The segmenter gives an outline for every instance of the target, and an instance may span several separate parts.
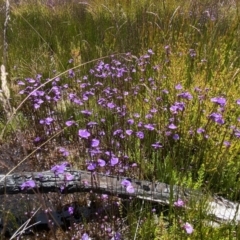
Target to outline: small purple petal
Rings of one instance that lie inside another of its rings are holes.
[[[96,160],[98,161],[98,165],[101,167],[104,167],[106,164],[105,160],[100,159]]]
[[[143,139],[144,137],[144,133],[140,131],[139,130],[136,134],[136,135],[139,139]]]
[[[124,179],[123,181],[122,179],[121,185],[123,185],[125,187],[129,186],[130,184],[131,186],[131,182],[128,180]]]
[[[179,140],[180,138],[178,134],[174,134],[173,137],[174,140]]]
[[[36,185],[34,181],[33,180],[29,180],[27,181],[23,183],[22,182],[21,189],[22,190],[32,188],[34,188]]]
[[[205,132],[206,131],[202,128],[198,128],[197,130],[197,134],[198,132],[200,134]]]
[[[90,172],[91,171],[95,170],[96,166],[96,164],[94,163],[90,163],[87,168]]]
[[[91,111],[87,110],[83,110],[80,112],[86,115],[87,116],[89,116],[93,113]]]
[[[224,141],[223,144],[227,147],[228,147],[232,144],[228,141]]]
[[[86,233],[84,233],[81,238],[81,240],[90,240],[89,235]]]
[[[181,90],[183,88],[181,84],[177,84],[175,87],[176,90]]]
[[[63,163],[60,165],[56,165],[50,169],[52,170],[50,171],[55,172],[53,173],[57,175],[63,173],[65,171],[68,164],[69,163]]]
[[[183,227],[185,230],[187,234],[192,234],[194,229],[193,229],[192,225],[187,222],[183,225]]]
[[[129,129],[127,131],[126,129],[126,134],[130,136],[131,134],[132,136],[133,130]]]
[[[115,104],[111,102],[107,104],[107,106],[109,109],[113,109],[115,106]]]
[[[91,134],[85,129],[80,129],[78,132],[79,137],[87,139],[89,138]]]
[[[61,147],[60,146],[59,150],[62,154],[62,155],[66,157],[69,156],[69,153],[65,148]]]
[[[146,124],[143,126],[147,129],[152,131],[153,129],[154,131],[154,126],[151,124]]]
[[[92,139],[91,146],[92,147],[98,147],[100,142],[98,139]]]
[[[211,98],[211,102],[217,103],[218,104],[223,107],[226,105],[226,99],[222,97],[213,97],[215,98]]]
[[[45,124],[48,125],[49,125],[54,121],[53,118],[49,117],[48,116],[45,120]]]
[[[110,163],[111,161],[111,166],[112,166],[116,165],[119,161],[120,160],[116,157],[112,157]]]
[[[74,208],[70,206],[69,208],[68,206],[68,213],[71,215],[73,215],[74,211]]]
[[[150,146],[154,147],[154,149],[157,149],[162,147],[162,145],[158,142],[155,143]]]
[[[222,125],[223,123],[224,125],[224,121],[221,114],[219,113],[213,113],[209,115],[209,118],[213,120],[215,122]]]
[[[67,173],[64,175],[65,179],[65,180],[70,181],[74,179],[74,176],[72,174],[68,173]]]
[[[175,203],[174,201],[174,206],[179,207],[183,207],[185,204],[183,200],[182,199],[178,199]]]
[[[177,129],[177,126],[172,123],[167,127],[170,129]]]
[[[134,191],[135,191],[133,186],[131,185],[130,185],[126,187],[126,191],[129,193],[134,193]]]
[[[67,127],[68,125],[68,127],[74,124],[76,122],[72,120],[67,121],[65,123]]]

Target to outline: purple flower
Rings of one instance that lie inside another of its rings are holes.
[[[213,97],[215,98],[211,98],[211,102],[217,103],[218,104],[222,107],[224,107],[226,104],[226,99],[222,97]]]
[[[74,208],[70,206],[69,208],[68,206],[68,213],[71,215],[73,215],[74,211]]]
[[[121,185],[125,187],[127,192],[131,193],[135,193],[133,192],[135,191],[133,186],[132,185],[132,184],[129,180],[125,179],[123,181],[122,179]]]
[[[79,137],[87,139],[89,138],[91,134],[85,129],[80,129],[78,132]]]
[[[65,188],[65,186],[63,185],[60,186],[60,190],[62,193]]]
[[[133,186],[131,185],[130,185],[126,187],[126,191],[129,193],[134,193],[134,191],[135,191]]]
[[[188,92],[183,92],[183,93],[176,95],[178,96],[188,100],[191,100],[193,98],[191,94]]]
[[[154,147],[154,149],[157,149],[162,147],[162,145],[158,142],[155,143],[150,146]]]
[[[174,134],[173,137],[174,140],[179,140],[180,138],[178,134]]]
[[[174,201],[174,206],[177,207],[183,207],[185,204],[183,200],[182,199],[178,199],[175,203]]]
[[[170,129],[174,129],[172,130],[177,129],[177,126],[172,123],[167,127]]]
[[[74,77],[75,75],[74,71],[71,69],[68,71],[69,77]]]
[[[202,128],[198,128],[197,130],[197,134],[198,132],[200,134],[205,132],[206,131]]]
[[[149,113],[149,115],[148,113],[145,117],[146,119],[150,119],[154,116],[153,115]]]
[[[18,81],[18,83],[16,84],[20,85],[24,85],[26,84],[22,81]]]
[[[59,164],[61,165],[56,165],[51,168],[51,171],[54,172],[55,176],[56,175],[63,173],[66,169],[66,168],[68,165],[68,163],[64,162],[66,163]]]
[[[140,114],[139,113],[135,113],[132,115],[136,118],[139,118],[140,116]],[[134,119],[133,122],[131,123],[134,123]]]
[[[116,165],[119,161],[120,160],[116,157],[112,157],[110,161],[111,165],[112,166]]]
[[[165,94],[168,94],[170,92],[166,89],[165,89],[161,91]]]
[[[62,154],[62,155],[66,157],[69,156],[69,153],[65,148],[61,147],[60,146],[59,150]]]
[[[194,229],[193,229],[192,225],[187,222],[183,225],[183,227],[185,230],[187,234],[192,234]]]
[[[240,130],[239,129],[235,129],[234,131],[234,135],[238,138],[240,138]]]
[[[169,136],[173,133],[170,131],[166,131],[165,134],[165,136]]]
[[[49,117],[48,116],[45,120],[45,124],[48,125],[49,125],[54,121],[53,118]]]
[[[93,148],[95,149],[89,149],[89,154],[90,152],[91,157],[95,156],[103,152],[98,148]]]
[[[39,136],[35,138],[33,142],[36,143],[40,142],[41,140],[41,136],[40,138]]]
[[[107,104],[107,106],[109,109],[113,109],[115,106],[115,104],[111,102]]]
[[[64,174],[64,176],[65,180],[70,181],[74,179],[74,176],[71,174],[69,173],[68,173]]]
[[[122,238],[120,233],[118,232],[116,232],[111,240],[121,240]]]
[[[178,111],[183,111],[185,108],[185,104],[182,102],[175,102],[174,105],[173,104],[170,108],[170,110],[173,114],[177,114]]]
[[[126,134],[130,136],[133,132],[133,130],[129,129],[127,131],[126,129]]]
[[[128,124],[132,125],[134,122],[134,120],[132,119],[128,119],[127,122]]]
[[[27,180],[27,181],[21,184],[21,190],[32,188],[34,188],[36,185],[34,181],[32,180]]]
[[[130,184],[131,186],[131,182],[128,180],[124,179],[123,181],[122,179],[121,185],[123,185],[125,187],[129,186]]]
[[[92,147],[98,147],[100,142],[98,139],[92,139],[91,146]]]
[[[87,126],[91,126],[91,127],[98,124],[97,123],[97,122],[90,121],[87,125]]]
[[[106,200],[109,198],[107,194],[102,194],[101,197],[101,199],[105,201]]]
[[[93,113],[91,111],[87,110],[83,110],[80,112],[86,115],[87,116],[89,116]]]
[[[49,125],[54,121],[53,118],[49,117],[45,118],[47,119],[43,119],[39,121],[41,123],[39,124],[44,124]]]
[[[154,128],[153,124],[145,124],[144,127],[149,130],[154,130]]]
[[[123,131],[120,129],[118,129],[114,131],[113,134],[114,136],[122,133]]]
[[[139,139],[143,139],[144,137],[144,133],[140,131],[138,131],[137,133],[136,131],[136,135]]]
[[[189,49],[189,54],[191,58],[197,57],[195,56],[197,55],[195,50],[193,49]]]
[[[81,238],[81,240],[90,240],[89,235],[86,233],[84,233]]]
[[[67,127],[68,125],[68,127],[74,124],[76,122],[72,120],[67,121],[65,123]]]
[[[155,53],[151,50],[153,49],[148,49],[148,53],[151,55]]]
[[[177,84],[175,87],[176,90],[181,90],[183,88],[181,84]]]
[[[156,113],[158,110],[155,108],[153,108],[149,111],[152,113]]]
[[[240,104],[240,99],[237,99],[236,102],[239,106]]]
[[[222,125],[223,123],[224,125],[224,121],[221,114],[219,113],[213,113],[209,115],[209,118],[215,122]]]
[[[104,167],[106,164],[105,160],[99,159],[97,161],[99,166],[102,167]]]
[[[232,144],[228,141],[224,141],[223,143],[226,147],[230,147],[231,145]]]
[[[96,166],[96,164],[94,163],[89,163],[88,167],[86,168],[90,171],[91,171],[95,170]]]

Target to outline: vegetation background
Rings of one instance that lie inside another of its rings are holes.
[[[0,50],[3,54],[1,60],[8,74],[6,87],[2,84],[0,112],[1,149],[0,156],[2,173],[10,170],[18,165],[17,171],[28,171],[47,170],[62,160],[68,160],[75,168],[96,170],[106,173],[121,174],[147,180],[166,182],[204,191],[207,194],[217,194],[234,201],[239,201],[240,146],[239,142],[240,100],[239,80],[240,64],[240,46],[239,1],[195,0],[186,1],[164,0],[91,0],[87,1],[67,0],[23,0],[9,1],[9,19],[6,26],[6,1],[0,0],[0,31],[2,35],[0,39]],[[159,207],[139,201],[131,200],[124,216],[113,219],[111,213],[108,217],[111,221],[86,222],[79,226],[72,226],[67,232],[59,231],[58,235],[52,230],[45,237],[49,239],[85,239],[86,234],[93,239],[240,239],[239,225],[224,223],[215,228],[210,224],[211,220],[205,214],[204,203],[193,200],[185,210],[171,207],[160,214],[155,214]],[[91,151],[93,146],[78,133],[79,129],[91,129],[91,140],[100,140],[101,154]],[[32,92],[37,86],[45,97],[48,93],[49,98],[34,98]],[[96,166],[100,156],[107,162],[106,167]],[[186,232],[186,221],[195,229],[191,235]],[[107,157],[107,151],[114,155],[117,164]],[[96,122],[98,127],[89,127],[90,122]],[[67,125],[71,119],[76,125]],[[122,238],[117,238],[116,232],[121,234]],[[42,239],[44,235],[34,237]],[[172,206],[176,199],[171,199]],[[107,64],[112,67],[109,71]],[[100,230],[97,226],[104,226]],[[4,52],[4,43],[7,48]]]

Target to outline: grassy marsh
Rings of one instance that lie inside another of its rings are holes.
[[[72,1],[27,1],[21,0],[10,4],[10,19],[7,30],[7,41],[8,45],[6,69],[8,73],[7,82],[10,93],[9,102],[14,116],[10,119],[2,101],[0,124],[2,145],[16,141],[20,144],[25,157],[47,140],[46,144],[31,155],[23,164],[29,163],[31,170],[47,170],[59,163],[59,159],[69,161],[76,168],[113,174],[119,174],[154,181],[159,181],[201,190],[211,194],[218,194],[234,201],[239,201],[240,139],[240,93],[239,88],[240,44],[239,5],[238,1],[157,1],[153,0],[127,1],[92,0],[84,2]],[[194,207],[184,210],[172,207],[154,220],[153,205],[131,200],[124,221],[128,222],[122,229],[113,221],[98,221],[105,227],[101,231],[88,223],[72,227],[67,233],[61,232],[62,239],[85,239],[83,234],[87,233],[93,239],[134,239],[182,239],[238,239],[240,234],[238,225],[222,224],[217,228],[209,226],[210,219],[205,216],[204,204],[189,203]],[[187,234],[185,224],[190,223],[194,229],[193,234]],[[4,15],[0,16],[0,33],[4,30]],[[1,12],[5,14],[4,1],[1,1]],[[3,52],[3,40],[0,40],[0,51]],[[111,231],[106,230],[112,224]],[[123,237],[117,238],[117,232]],[[177,199],[171,199],[172,203]]]

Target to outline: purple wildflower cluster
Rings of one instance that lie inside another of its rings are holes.
[[[228,151],[240,137],[240,130],[238,126],[240,119],[240,99],[234,99],[235,112],[239,115],[237,119],[230,115],[228,106],[232,100],[221,94],[215,95],[212,89],[196,86],[188,90],[183,83],[166,81],[168,77],[163,74],[160,63],[154,57],[154,51],[150,49],[140,57],[133,56],[129,53],[121,57],[112,56],[107,59],[98,61],[88,72],[81,73],[71,69],[65,78],[43,79],[41,75],[17,82],[21,88],[20,94],[29,95],[29,102],[34,113],[30,120],[41,125],[36,127],[36,137],[34,143],[38,144],[42,135],[52,136],[60,131],[66,130],[67,137],[65,142],[73,141],[78,147],[78,157],[81,161],[81,166],[94,173],[95,171],[110,174],[127,175],[132,174],[137,177],[140,171],[143,175],[148,171],[159,171],[155,167],[161,164],[163,176],[166,169],[181,170],[194,166],[191,170],[197,169],[198,161],[204,161],[206,168],[215,162],[197,146],[207,146],[208,151],[213,150],[218,146],[220,153],[216,156],[227,158]],[[70,173],[66,173],[67,163],[54,165],[51,170],[56,176],[63,174],[66,182],[74,179]],[[121,183],[127,192],[134,194],[135,190],[129,180],[125,179]],[[71,155],[65,143],[64,147],[57,148],[64,159]],[[191,59],[195,61],[197,55],[195,49],[190,49],[189,54]],[[190,224],[186,223],[183,227],[189,235],[193,230]],[[173,204],[177,208],[182,207],[186,204],[180,199]],[[33,182],[26,182],[21,189],[34,187]],[[166,46],[165,51],[168,59],[171,55],[170,46]],[[72,214],[74,210],[70,207],[68,212]]]
[[[138,160],[152,158],[151,152],[163,152],[162,158],[167,157],[167,153],[177,144],[194,143],[209,139],[217,139],[216,134],[209,131],[215,123],[218,127],[218,134],[223,134],[226,130],[227,99],[223,95],[210,97],[211,89],[196,87],[187,91],[182,83],[177,83],[168,89],[164,83],[165,75],[160,80],[155,77],[159,75],[159,64],[153,66],[154,51],[150,49],[144,54],[138,58],[129,53],[125,55],[125,59],[118,59],[112,56],[107,60],[99,60],[94,67],[90,69],[88,74],[82,74],[73,70],[68,71],[69,84],[63,83],[60,77],[44,81],[41,75],[37,75],[36,78],[28,78],[18,82],[22,89],[19,94],[30,94],[29,100],[33,107],[34,112],[46,112],[46,116],[39,119],[40,126],[44,126],[45,134],[52,135],[63,127],[71,129],[71,134],[78,135],[78,140],[83,147],[80,153],[81,158],[85,158],[86,168],[90,171],[99,171],[113,174],[134,171],[130,165],[137,161],[132,157],[141,145],[142,150]],[[232,130],[235,137],[239,139],[239,130],[235,126],[229,129],[229,134],[225,135],[224,146],[231,146]],[[75,112],[66,111],[67,114],[63,114],[63,119],[59,118],[58,107],[49,110],[49,106],[57,106],[63,102]],[[192,109],[199,105],[199,113],[202,117],[192,118]],[[65,158],[69,155],[68,150],[59,149]],[[196,51],[191,48],[189,52],[193,59],[196,55]],[[240,100],[236,99],[236,104],[240,105]],[[191,146],[182,146],[182,148],[191,148]]]
[[[187,221],[184,225],[183,223],[183,226],[182,226],[184,230],[185,230],[187,234],[192,234],[194,230],[193,226],[189,223]],[[174,201],[174,206],[177,208],[181,209],[181,208],[185,207],[186,203],[181,199],[178,199],[175,203]]]

